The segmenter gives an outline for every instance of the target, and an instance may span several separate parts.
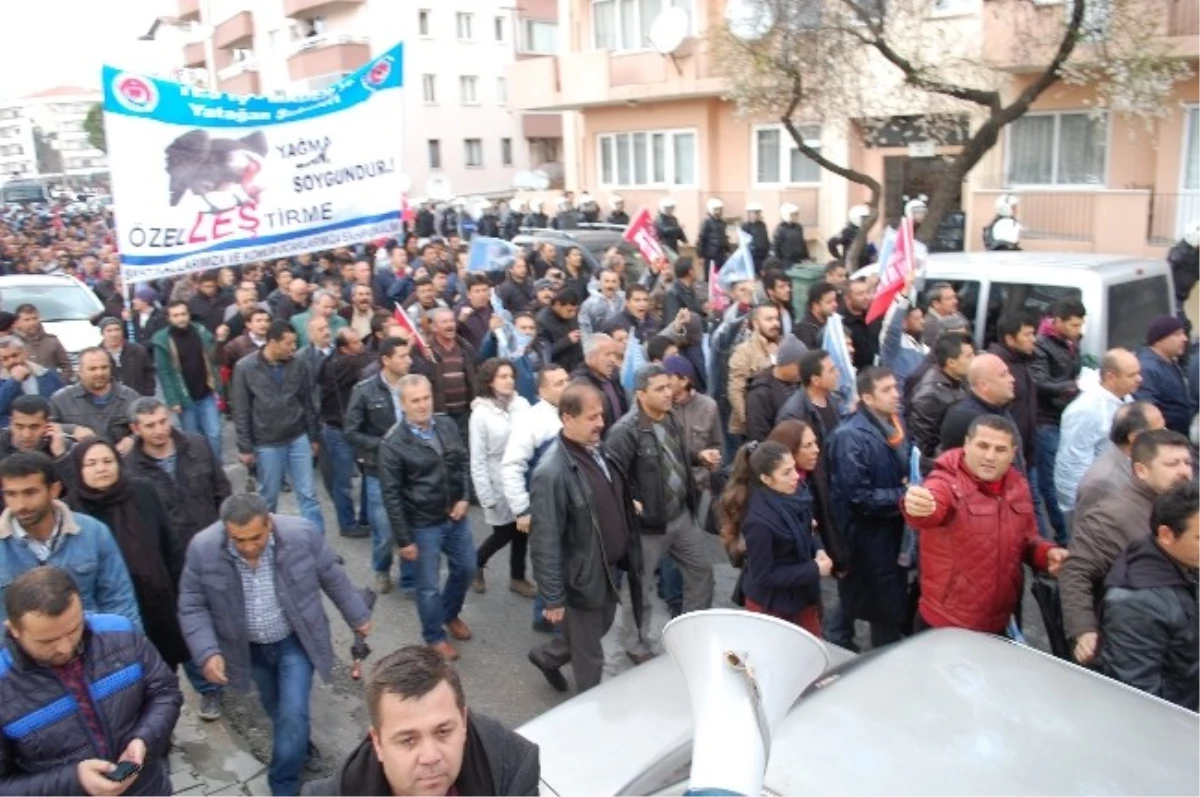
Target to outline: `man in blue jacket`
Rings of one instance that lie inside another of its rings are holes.
[[[1141,366],[1142,384],[1134,396],[1137,400],[1149,401],[1158,407],[1163,415],[1168,429],[1187,435],[1191,421],[1198,411],[1200,402],[1195,390],[1190,390],[1179,362],[1187,349],[1188,339],[1183,322],[1178,317],[1163,315],[1154,319],[1148,327],[1145,346],[1137,352]]]
[[[79,589],[71,575],[57,567],[38,567],[14,580],[5,594],[6,632],[0,663],[0,794],[164,795],[173,792],[166,758],[182,702],[178,681],[151,644],[125,616],[85,613]],[[109,778],[121,761],[141,768],[118,783]]]
[[[906,489],[911,449],[899,417],[900,397],[895,376],[885,368],[869,367],[857,373],[857,388],[861,402],[858,410],[838,426],[829,439],[829,466],[834,523],[849,549],[848,573],[838,582],[843,609],[850,617],[870,622],[872,648],[899,641],[910,618],[908,608],[908,569],[897,564],[905,525],[898,504]]]
[[[140,629],[141,619],[127,567],[110,530],[102,523],[86,515],[75,514],[58,499],[62,490],[53,461],[41,452],[16,452],[0,461],[0,488],[6,508],[0,516],[0,585],[10,585],[20,574],[44,565],[59,567],[74,577],[85,611],[122,615]],[[0,600],[5,597],[5,588],[0,587]]]
[[[273,726],[273,752],[267,776],[273,795],[298,795],[300,770],[315,752],[309,741],[309,701],[314,670],[330,681],[334,656],[331,632],[320,593],[328,594],[352,630],[365,637],[370,629],[369,609],[317,529],[308,520],[269,513],[266,500],[256,494],[237,494],[223,501],[217,522],[197,534],[190,542],[180,586],[179,623],[193,658],[209,682],[247,692],[253,682]]]
[[[12,401],[22,395],[38,395],[47,399],[65,385],[56,370],[48,369],[28,360],[24,343],[16,336],[0,336],[0,364],[6,376],[0,383],[0,427],[7,427],[10,422]]]

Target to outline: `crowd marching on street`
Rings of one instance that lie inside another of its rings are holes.
[[[1043,315],[1002,315],[985,349],[949,283],[925,285],[911,269],[881,307],[882,278],[853,276],[877,257],[874,245],[846,265],[861,213],[828,242],[823,277],[793,302],[790,268],[822,257],[788,205],[771,231],[754,205],[739,229],[714,196],[699,230],[684,230],[665,197],[652,223],[662,255],[638,266],[616,246],[593,258],[569,234],[593,224],[630,224],[619,196],[604,209],[589,195],[540,202],[417,208],[402,237],[125,286],[109,213],[8,215],[0,224],[0,269],[6,274],[65,273],[96,292],[102,344],[71,355],[43,326],[39,306],[0,301],[0,596],[7,617],[0,666],[0,794],[169,794],[168,751],[182,704],[179,671],[198,695],[201,719],[219,720],[226,694],[256,691],[273,728],[269,788],[283,794],[537,794],[538,747],[468,706],[453,661],[473,654],[464,606],[505,588],[528,601],[529,622],[542,640],[519,666],[546,689],[583,692],[602,682],[609,630],[634,666],[662,654],[661,618],[713,607],[715,587],[708,535],[714,535],[740,574],[731,601],[851,650],[895,644],[926,629],[954,628],[1019,638],[1027,578],[1052,588],[1042,608],[1053,654],[1194,711],[1199,701],[1197,422],[1199,384],[1196,334],[1182,313],[1153,318],[1139,350],[1109,349],[1086,379],[1079,343],[1089,309],[1076,297],[1059,298]],[[321,754],[310,740],[313,675],[329,681],[335,656],[325,595],[362,646],[388,615],[371,610],[389,592],[389,611],[416,612],[422,638],[379,658],[364,679],[370,736],[327,779],[303,781]],[[1185,297],[1200,275],[1194,231],[1170,253],[1176,291]],[[359,538],[374,581],[354,585],[326,536]],[[479,262],[479,239],[509,241],[526,231],[553,230],[528,249],[511,244]],[[234,493],[225,468],[238,461],[252,474],[248,493]],[[920,228],[925,206],[915,199],[904,209],[910,229]],[[300,515],[278,512],[281,493],[292,492]],[[491,531],[476,548],[471,519]],[[222,431],[231,424],[237,451],[226,451]]]

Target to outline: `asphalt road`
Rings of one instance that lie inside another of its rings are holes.
[[[508,591],[508,549],[494,556],[487,569],[488,591],[481,595],[469,592],[461,618],[473,629],[473,640],[456,644],[461,655],[457,665],[471,709],[493,717],[512,727],[518,726],[570,697],[554,691],[526,658],[528,650],[549,638],[531,629],[532,601]],[[331,622],[337,659],[331,684],[315,679],[310,711],[312,739],[324,756],[324,772],[335,767],[361,740],[368,725],[360,684],[350,678],[352,633],[327,597],[326,610]],[[382,655],[406,645],[421,644],[420,625],[414,601],[395,591],[379,597],[374,609],[372,631],[368,640],[373,652],[365,665],[365,670]],[[270,757],[270,724],[255,696],[226,693],[224,713],[231,730],[243,740],[247,749],[265,763]],[[345,568],[352,581],[359,586],[373,586],[369,539],[347,539],[338,535],[332,503],[318,483],[330,546],[345,560]],[[708,539],[716,580],[715,605],[728,607],[736,575],[715,536]],[[617,624],[606,638],[606,677],[612,677],[632,666],[615,641],[621,624],[619,612]],[[1031,644],[1046,650],[1045,635],[1036,605],[1027,595],[1024,605],[1025,632]],[[472,529],[477,546],[491,533],[479,509],[471,508]],[[244,489],[245,471],[240,465],[226,465],[236,492]],[[293,493],[282,494],[279,509],[283,514],[299,514]],[[658,629],[665,621],[665,606],[657,599],[652,620]],[[859,622],[856,641],[864,650],[869,646],[865,624]],[[225,442],[226,460],[232,459],[234,444],[228,423]],[[837,594],[831,579],[822,586],[828,601]]]

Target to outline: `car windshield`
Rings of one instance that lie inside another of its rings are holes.
[[[37,307],[42,321],[88,320],[94,316],[101,308],[93,295],[84,288],[70,285],[2,285],[0,291],[5,306],[14,308],[27,303]]]

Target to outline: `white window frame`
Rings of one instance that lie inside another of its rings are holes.
[[[558,35],[558,23],[551,20],[527,19],[520,19],[520,31],[519,52],[523,53],[545,55],[553,55],[557,53]],[[532,31],[534,26],[542,25],[549,26],[553,29],[552,45],[549,50],[534,49],[531,44],[533,40]]]
[[[791,180],[791,152],[797,148],[788,130],[781,124],[753,124],[750,137],[752,185],[756,188],[797,187],[815,187],[821,184],[821,168],[818,164],[818,180],[795,182]],[[759,157],[758,136],[760,131],[777,131],[780,136],[779,172],[780,180],[772,182],[760,182],[758,178],[759,172]],[[802,124],[798,125],[803,134],[808,129],[814,129],[818,132],[815,138],[805,137],[805,143],[818,148],[822,147],[821,131],[819,125]]]
[[[484,164],[483,149],[483,141],[479,138],[463,138],[463,146],[464,168],[483,168]],[[478,155],[477,162],[472,163],[471,152],[472,148],[472,144],[476,145],[478,150]]]
[[[418,36],[421,38],[432,38],[432,10],[428,8],[423,8],[418,10]]]
[[[473,75],[459,75],[459,99],[461,105],[479,105],[478,82],[478,77]]]
[[[475,41],[473,29],[473,14],[468,12],[456,12],[456,35],[459,42],[471,42]]]
[[[1093,115],[1092,111],[1085,109],[1070,109],[1068,110],[1038,111],[1028,112],[1006,126],[1004,130],[1005,135],[1003,159],[1003,184],[1005,188],[1029,192],[1070,190],[1075,191],[1103,191],[1108,189],[1111,162],[1113,127],[1112,114],[1106,111],[1101,113],[1105,120],[1104,161],[1101,170],[1102,180],[1098,183],[1022,183],[1010,181],[1010,174],[1012,146],[1013,125],[1021,119],[1044,116],[1056,117],[1051,163],[1052,177],[1058,173],[1059,158],[1061,117],[1065,115]]]
[[[622,17],[622,0],[590,0],[589,23],[591,27],[591,50],[603,49],[597,42],[596,36],[597,30],[595,9],[597,5],[613,4],[618,46],[610,51],[616,53],[633,53],[647,51],[652,49],[646,41],[645,34],[654,20],[641,20],[643,0],[632,0],[635,8],[633,29],[643,33],[642,40],[634,43],[620,41],[625,27]],[[696,11],[696,0],[660,0],[663,9],[670,7],[681,7],[687,12],[689,21],[688,37],[697,35]]]
[[[429,105],[437,105],[436,74],[426,73],[422,75],[422,83],[423,103]]]
[[[1181,147],[1181,161],[1179,167],[1179,183],[1175,225],[1177,234],[1181,236],[1189,224],[1196,219],[1196,211],[1200,204],[1200,186],[1192,187],[1187,186],[1187,161],[1189,157],[1200,158],[1200,153],[1193,147],[1189,147],[1190,139],[1194,137],[1200,140],[1200,105],[1190,103],[1183,106],[1183,125]]]
[[[513,146],[513,141],[511,137],[502,137],[500,140],[500,153],[501,165],[506,167],[514,165]]]
[[[673,189],[695,188],[700,183],[700,144],[698,130],[692,127],[644,130],[620,131],[596,134],[596,143],[597,182],[605,188],[637,189],[650,188]],[[692,182],[676,184],[675,137],[680,135],[691,135],[693,140]],[[634,180],[633,135],[646,135],[646,166],[647,182],[639,183]],[[618,137],[628,137],[629,166],[630,182],[622,183],[619,178],[620,170],[618,160]],[[659,165],[654,157],[654,135],[664,135],[663,144],[663,161],[661,170],[664,179],[660,181],[653,179]],[[611,142],[613,157],[611,179],[605,179],[603,164],[603,149],[605,140]]]

